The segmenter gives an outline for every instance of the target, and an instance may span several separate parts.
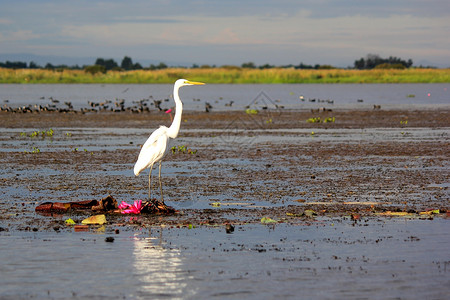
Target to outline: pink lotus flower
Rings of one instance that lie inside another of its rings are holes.
[[[135,200],[133,205],[131,205],[123,201],[121,203],[118,207],[121,211],[122,214],[140,214],[141,211],[143,207],[142,206],[142,200]]]

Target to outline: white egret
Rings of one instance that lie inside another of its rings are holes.
[[[169,148],[169,140],[177,137],[180,127],[182,114],[183,104],[179,96],[179,89],[184,86],[195,85],[202,85],[205,83],[189,81],[185,79],[180,79],[175,82],[174,87],[173,95],[176,106],[176,111],[171,127],[161,126],[152,133],[142,147],[137,161],[134,167],[134,173],[137,177],[145,168],[150,168],[149,177],[149,200],[151,200],[151,176],[153,165],[157,162],[159,162],[159,181],[161,197],[161,201],[164,205],[161,178],[161,162]]]

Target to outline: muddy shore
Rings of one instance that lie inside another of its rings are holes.
[[[183,121],[180,135],[183,136],[183,129],[228,129],[234,127],[234,120],[239,120],[240,130],[259,129],[330,128],[402,128],[406,127],[411,128],[422,127],[435,128],[450,127],[450,111],[446,109],[430,109],[428,110],[340,110],[317,112],[306,110],[273,110],[263,111],[255,115],[250,115],[243,111],[234,111],[212,112],[208,113],[188,111],[183,112]],[[153,111],[148,113],[135,113],[127,112],[115,113],[109,112],[87,113],[76,112],[66,113],[51,112],[31,113],[12,113],[4,112],[0,113],[0,128],[51,128],[55,127],[74,128],[100,127],[119,128],[148,128],[150,133],[160,125],[170,125],[170,118],[166,113]],[[310,123],[306,121],[310,118],[319,117],[323,120],[334,115],[336,122],[320,123]],[[407,124],[399,122],[407,120]],[[269,118],[273,121],[268,123]]]
[[[156,225],[187,226],[257,223],[264,217],[287,223],[307,222],[318,217],[355,217],[358,221],[365,217],[387,217],[379,214],[389,211],[406,212],[411,217],[424,218],[445,217],[450,209],[448,188],[449,176],[449,146],[450,110],[384,110],[316,112],[306,111],[266,111],[253,116],[242,112],[185,112],[179,137],[172,143],[173,147],[184,146],[192,151],[176,148],[168,154],[163,164],[163,182],[166,202],[180,212],[171,216],[142,216],[133,220],[121,215],[108,215],[108,223],[116,227],[121,224],[144,226]],[[66,113],[21,113],[0,113],[1,143],[0,161],[2,165],[0,184],[3,196],[0,205],[1,230],[65,230],[64,219],[71,217],[77,221],[85,218],[87,213],[72,212],[66,215],[42,216],[33,212],[37,204],[47,201],[63,202],[99,199],[110,194],[119,201],[132,201],[147,197],[147,173],[136,178],[131,172],[141,145],[152,131],[160,125],[170,125],[169,115],[162,113]],[[54,129],[51,137],[30,137],[33,131]],[[418,213],[437,209],[441,212],[438,216]],[[154,195],[159,195],[155,180]]]

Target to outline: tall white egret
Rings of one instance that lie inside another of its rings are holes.
[[[157,162],[159,162],[159,181],[161,197],[161,202],[164,203],[163,196],[161,178],[161,164],[163,159],[169,148],[169,140],[177,137],[180,127],[182,114],[183,104],[179,96],[179,89],[184,86],[195,85],[202,85],[205,83],[189,81],[185,79],[180,79],[175,82],[174,87],[173,95],[176,106],[176,111],[171,127],[161,126],[152,133],[142,147],[137,161],[134,167],[134,173],[137,177],[145,168],[150,168],[149,177],[149,200],[151,200],[151,177],[153,165]]]

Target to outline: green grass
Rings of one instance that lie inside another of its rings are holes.
[[[391,69],[357,70],[332,69],[328,70],[303,70],[275,68],[271,69],[246,69],[235,67],[237,68],[198,68],[194,69],[180,68],[170,68],[162,70],[110,71],[103,73],[90,74],[82,70],[61,70],[57,71],[38,69],[0,69],[0,83],[39,83],[43,84],[66,83],[100,83],[104,84],[125,83],[135,84],[144,83],[172,83],[177,79],[182,78],[209,83],[219,83],[224,84],[237,83],[241,84],[260,83],[359,83],[450,83],[450,69],[415,69],[415,68],[400,70]]]

